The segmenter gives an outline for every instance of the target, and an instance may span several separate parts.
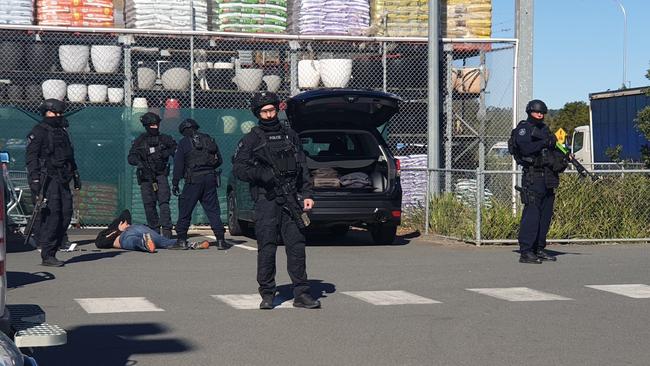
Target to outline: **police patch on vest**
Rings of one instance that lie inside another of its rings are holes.
[[[269,138],[267,139],[272,140],[280,140],[284,137],[281,135],[271,135],[267,137]]]
[[[521,128],[518,133],[520,136],[524,136],[526,134],[526,130],[525,128]]]

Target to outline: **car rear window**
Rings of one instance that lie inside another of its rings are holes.
[[[373,135],[365,131],[351,131],[337,130],[335,131],[305,131],[300,134],[303,148],[305,152],[309,157],[317,159],[319,158],[334,159],[338,158],[345,159],[358,159],[363,158],[376,157],[380,155],[378,143]]]

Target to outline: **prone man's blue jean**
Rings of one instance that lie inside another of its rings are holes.
[[[139,224],[135,224],[128,227],[120,236],[120,245],[122,249],[129,250],[148,251],[145,245],[144,238],[144,234],[146,233],[150,234],[156,248],[160,248],[165,249],[175,244],[176,240],[165,238],[158,233],[147,226]]]

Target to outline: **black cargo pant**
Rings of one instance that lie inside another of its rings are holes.
[[[543,173],[528,173],[523,176],[522,186],[528,194],[522,193],[522,202],[524,206],[520,224],[518,239],[521,253],[541,250],[545,248],[547,235],[551,222],[555,197],[555,191],[547,187]]]
[[[147,223],[147,225],[155,231],[160,232],[160,227],[165,231],[171,232],[172,228],[171,214],[169,205],[171,193],[167,176],[163,175],[156,176],[158,190],[154,192],[154,188],[152,182],[142,182],[140,186],[141,192]],[[159,206],[160,213],[157,211]]]
[[[46,207],[41,210],[41,222],[37,232],[37,238],[41,251],[41,257],[44,259],[55,256],[57,251],[61,246],[66,232],[71,220],[73,212],[73,203],[72,194],[70,190],[69,183],[65,184],[53,179],[48,179],[47,187],[45,193],[45,197],[47,201]]]
[[[217,191],[217,176],[215,172],[192,178],[191,182],[185,182],[182,192],[179,198],[179,214],[176,229],[177,235],[179,239],[187,239],[187,234],[191,221],[192,213],[197,203],[200,202],[208,218],[212,230],[216,238],[223,239],[225,231],[220,215],[220,209]]]
[[[287,212],[273,200],[269,200],[263,195],[259,195],[255,203],[255,234],[257,239],[258,251],[257,279],[259,286],[259,292],[262,296],[274,294],[276,289],[275,277],[276,271],[276,252],[279,239],[284,243],[287,257],[287,270],[294,287],[294,298],[309,291],[309,287],[306,270],[305,237]]]

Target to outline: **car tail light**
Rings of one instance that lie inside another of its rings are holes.
[[[401,216],[401,210],[393,210],[392,212],[391,210],[392,217],[395,218],[400,218]]]
[[[400,176],[401,174],[401,163],[399,159],[395,159],[396,176]]]

